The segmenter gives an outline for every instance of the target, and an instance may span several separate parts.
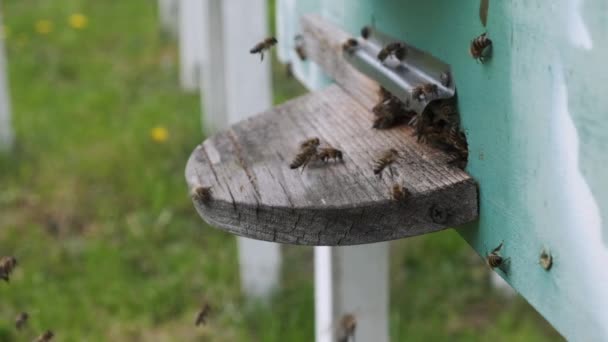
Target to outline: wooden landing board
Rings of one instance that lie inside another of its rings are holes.
[[[378,242],[429,233],[475,220],[478,214],[476,183],[463,171],[447,164],[450,157],[442,152],[416,142],[409,127],[398,127],[388,130],[371,129],[372,113],[335,84],[319,92],[308,94],[234,125],[228,130],[212,136],[194,150],[187,164],[186,175],[189,186],[212,186],[212,200],[205,204],[195,200],[195,206],[199,213],[209,224],[237,235],[283,243],[314,245],[348,245]],[[303,171],[290,169],[289,164],[297,152],[301,141],[313,137],[320,137],[322,145],[330,145],[343,151],[344,162],[312,163]],[[378,155],[389,148],[396,148],[402,157],[392,166],[393,176],[386,172],[381,179],[373,174],[372,165]],[[412,194],[405,202],[397,202],[391,199],[390,187],[398,181]]]

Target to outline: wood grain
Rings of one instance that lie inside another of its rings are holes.
[[[199,214],[210,224],[235,234],[263,240],[285,243],[315,245],[350,245],[376,242],[429,233],[475,220],[478,216],[476,183],[462,170],[447,166],[448,156],[442,152],[416,143],[408,126],[380,131],[371,129],[372,113],[335,84],[319,92],[309,94],[234,125],[231,129],[211,137],[195,149],[186,167],[186,177],[190,186],[212,186],[213,198],[207,205],[194,201]],[[312,162],[304,171],[290,169],[288,165],[297,152],[299,142],[311,137],[319,137],[324,145],[330,145],[343,151],[345,160],[341,163]],[[392,166],[393,177],[387,171],[381,179],[372,173],[373,160],[388,148],[396,148],[402,157]],[[402,183],[411,194],[405,202],[398,203],[391,199],[390,188],[396,182]]]

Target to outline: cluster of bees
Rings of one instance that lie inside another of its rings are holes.
[[[372,127],[378,129],[388,129],[402,123],[406,123],[414,128],[414,132],[418,142],[432,145],[449,153],[452,157],[449,163],[463,169],[468,161],[468,149],[464,133],[460,129],[460,122],[455,98],[449,99],[439,99],[439,90],[437,84],[429,82],[416,85],[411,90],[411,101],[426,101],[430,102],[420,114],[411,110],[409,100],[404,102],[390,93],[385,87],[380,87],[378,93],[378,103],[371,109],[374,116]],[[472,57],[482,63],[491,55],[492,42],[485,32],[471,41],[469,51]],[[408,55],[407,46],[400,42],[392,42],[385,45],[378,53],[376,57],[382,64],[391,56],[402,62]],[[452,86],[452,76],[447,70],[439,75],[439,80],[443,86],[448,87]],[[352,53],[359,43],[356,39],[350,38],[342,44],[344,51]],[[366,26],[361,31],[361,36],[367,40],[371,35],[372,29]]]
[[[0,258],[0,279],[6,280],[7,284],[10,280],[11,274],[17,266],[17,259],[13,256],[4,256]],[[20,312],[15,319],[15,328],[20,331],[25,328],[29,319],[29,314],[26,312]],[[54,334],[51,330],[47,330],[37,337],[35,341],[38,342],[48,342],[52,340],[54,336]]]

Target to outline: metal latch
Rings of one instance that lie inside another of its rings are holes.
[[[430,54],[402,41],[389,36],[366,25],[361,32],[362,36],[345,43],[343,51],[344,58],[358,70],[377,82],[404,103],[409,110],[413,110],[419,114],[423,112],[427,105],[434,100],[452,98],[455,94],[455,83],[452,78],[450,66]]]

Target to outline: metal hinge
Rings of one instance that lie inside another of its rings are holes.
[[[428,104],[434,100],[452,98],[455,94],[455,85],[449,65],[428,53],[421,50],[403,41],[389,36],[368,26],[362,29],[362,36],[345,43],[343,51],[344,58],[358,70],[377,82],[406,104],[407,108],[421,114]],[[381,51],[385,54],[386,59],[379,55]],[[422,91],[425,86],[427,91]]]

